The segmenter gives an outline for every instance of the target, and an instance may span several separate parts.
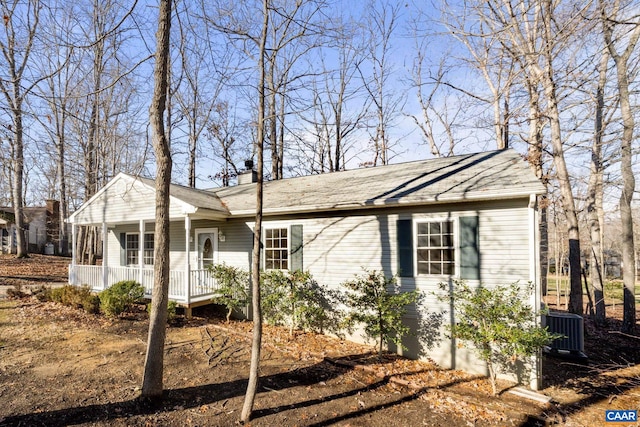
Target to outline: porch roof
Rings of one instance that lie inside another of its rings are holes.
[[[136,223],[141,220],[150,221],[155,221],[155,185],[154,180],[123,173],[119,173],[92,197],[68,218],[68,222],[80,225],[98,225],[104,223],[109,225],[129,223]],[[229,216],[229,212],[215,193],[188,188],[172,184],[170,188],[170,220],[179,220],[188,216],[192,218],[225,219]]]

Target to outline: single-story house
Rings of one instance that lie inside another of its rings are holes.
[[[422,307],[410,310],[406,320],[417,331],[422,320],[449,308],[433,296],[441,282],[453,284],[458,278],[472,285],[510,284],[517,281],[536,284],[530,303],[540,307],[540,282],[537,196],[546,191],[519,154],[511,149],[463,155],[273,181],[264,183],[263,269],[301,269],[309,271],[319,283],[334,287],[362,272],[362,268],[397,276],[401,289],[422,289],[428,297]],[[172,184],[170,191],[170,298],[188,307],[209,302],[216,285],[205,271],[208,264],[221,263],[249,269],[252,249],[256,195],[255,172],[247,171],[235,186],[208,190],[198,190]],[[155,190],[153,180],[120,173],[69,217],[75,242],[76,227],[88,225],[101,227],[104,242],[102,266],[76,265],[74,257],[70,268],[70,284],[89,284],[96,292],[122,279],[137,279],[151,294],[154,238]],[[431,333],[406,338],[407,350],[397,349],[410,357],[430,357],[443,366],[475,371],[484,369],[472,354],[444,338],[434,341]],[[452,314],[447,314],[444,321],[454,321]],[[539,377],[537,365],[532,375]]]

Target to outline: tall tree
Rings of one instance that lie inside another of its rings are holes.
[[[154,80],[154,89],[149,112],[157,171],[155,183],[156,191],[156,210],[154,244],[154,285],[152,293],[152,305],[142,387],[142,397],[155,398],[162,396],[163,386],[163,365],[168,307],[169,269],[169,208],[172,161],[169,141],[166,136],[164,118],[166,105],[169,74],[169,50],[172,6],[172,0],[160,0],[157,33],[156,32],[157,45],[155,57]]]
[[[25,114],[23,109],[26,99],[37,84],[39,79],[32,80],[31,65],[33,51],[40,22],[40,15],[43,5],[37,0],[22,1],[18,0],[0,0],[0,6],[3,16],[3,31],[0,31],[0,48],[4,61],[0,61],[0,90],[6,102],[6,110],[9,116],[9,123],[5,125],[7,131],[11,155],[12,199],[15,217],[17,253],[17,257],[27,257],[28,251],[24,212],[24,169],[25,165],[24,118]]]
[[[561,98],[558,87],[557,62],[571,37],[570,29],[578,27],[579,20],[583,13],[577,6],[573,9],[556,13],[556,3],[551,0],[490,0],[477,9],[483,13],[482,18],[492,30],[492,34],[499,38],[502,45],[510,54],[521,69],[528,84],[530,96],[538,93],[537,87],[540,87],[546,103],[544,111],[549,126],[550,150],[561,195],[561,201],[566,220],[569,244],[570,292],[569,310],[574,313],[582,314],[583,310],[579,221],[572,189],[571,177],[567,164],[561,122]]]
[[[313,100],[311,107],[301,115],[305,128],[312,138],[300,137],[302,145],[300,162],[305,174],[312,174],[344,170],[348,161],[355,153],[350,153],[359,128],[364,127],[371,101],[362,102],[363,85],[358,76],[358,68],[365,59],[363,30],[349,22],[344,22],[337,18],[334,32],[329,37],[328,44],[319,49],[319,57],[308,58],[314,68],[320,62],[319,77],[312,80],[309,98]]]
[[[46,114],[36,116],[48,137],[45,141],[45,151],[52,141],[56,151],[50,155],[55,159],[55,175],[50,190],[49,197],[58,199],[60,203],[59,221],[62,225],[68,216],[67,186],[68,182],[66,165],[67,159],[67,123],[72,115],[71,108],[71,99],[76,96],[79,82],[81,79],[80,74],[81,55],[77,54],[73,32],[75,18],[73,10],[64,10],[48,28],[49,33],[56,42],[46,47],[47,54],[41,56],[41,66],[45,73],[50,75],[40,86],[40,94],[46,102]],[[68,245],[69,241],[68,228],[63,226],[60,230],[58,252],[64,255],[68,255]]]
[[[471,91],[463,86],[464,82],[454,84],[447,82],[447,84],[475,100],[490,105],[493,113],[492,126],[494,130],[496,148],[501,150],[510,147],[509,123],[512,119],[510,110],[511,92],[519,73],[514,59],[508,50],[504,49],[500,42],[500,38],[495,35],[491,26],[483,19],[477,19],[484,16],[481,9],[477,11],[476,7],[482,8],[481,3],[474,7],[473,3],[461,8],[446,6],[441,10],[441,23],[447,30],[450,36],[464,46],[469,56],[463,56],[462,61],[458,61],[463,67],[478,72],[485,82],[488,94],[480,92],[474,87]],[[440,83],[441,66],[435,82]],[[422,57],[427,56],[429,51],[423,48]]]
[[[266,82],[265,63],[267,59],[266,43],[269,27],[269,0],[263,0],[262,16],[263,18],[260,35],[258,39],[258,104],[256,152],[257,156],[256,212],[255,217],[254,234],[251,269],[252,309],[253,325],[250,368],[248,383],[241,415],[241,421],[246,424],[251,418],[258,385],[262,334],[262,317],[260,291],[260,268],[261,240],[263,205],[263,185],[265,124]]]
[[[629,62],[640,37],[640,20],[635,9],[631,12],[635,15],[631,18],[617,16],[621,11],[621,0],[615,0],[612,4],[608,4],[603,0],[599,1],[602,19],[603,32],[606,46],[614,62],[616,72],[620,109],[623,125],[622,137],[620,141],[620,151],[622,186],[619,204],[620,209],[621,225],[622,264],[624,288],[624,304],[622,331],[628,333],[634,332],[636,321],[635,296],[635,281],[636,265],[633,226],[633,218],[631,205],[635,188],[635,179],[632,167],[632,146],[634,137],[635,117],[631,105],[630,82],[632,73]],[[614,27],[619,25],[623,28],[614,38]],[[626,47],[621,50],[620,43],[626,43]]]
[[[605,109],[605,89],[607,81],[607,73],[609,58],[608,50],[604,49],[598,67],[598,78],[596,87],[595,104],[594,136],[591,151],[590,171],[586,201],[591,244],[590,259],[590,277],[594,292],[595,322],[597,326],[604,326],[606,322],[606,307],[604,299],[604,257],[602,237],[602,229],[604,225],[601,220],[603,189],[603,180],[604,166],[602,149],[606,122],[604,117]]]
[[[381,3],[370,2],[368,8],[367,30],[369,43],[367,50],[370,67],[370,73],[364,72],[364,65],[359,68],[365,88],[373,105],[374,124],[370,137],[374,152],[373,165],[380,164],[384,165],[388,164],[392,156],[392,142],[389,131],[395,120],[405,98],[390,87],[394,70],[391,58],[393,36],[397,33],[401,4],[385,1]]]
[[[213,34],[208,33],[202,34],[202,28],[207,25],[189,11],[189,5],[185,4],[185,12],[177,14],[177,22],[179,26],[180,42],[179,52],[180,60],[175,62],[180,68],[173,73],[180,76],[179,86],[175,92],[175,96],[181,117],[185,123],[183,127],[187,138],[188,164],[188,185],[192,188],[196,186],[198,157],[200,144],[203,134],[212,124],[212,120],[219,103],[218,99],[223,89],[227,74],[231,68],[231,61],[230,49],[217,49],[212,46],[218,41]],[[213,37],[212,41],[207,37]]]

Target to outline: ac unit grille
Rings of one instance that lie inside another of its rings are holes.
[[[549,332],[562,335],[565,337],[556,339],[549,345],[552,350],[562,350],[574,353],[584,353],[584,331],[583,318],[577,314],[565,313],[549,313],[546,317],[546,324]]]

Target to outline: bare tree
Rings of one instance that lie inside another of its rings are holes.
[[[328,44],[319,50],[319,59],[314,57],[308,60],[315,62],[311,66],[320,63],[322,67],[317,78],[312,81],[309,99],[314,100],[308,111],[304,111],[301,115],[306,131],[300,138],[302,146],[300,163],[306,173],[320,173],[344,170],[350,157],[349,153],[359,129],[365,126],[370,102],[362,102],[363,86],[358,76],[358,68],[366,58],[363,52],[363,31],[349,22],[337,22],[335,33],[329,36]],[[306,137],[307,133],[311,135],[313,139]]]
[[[42,98],[46,101],[45,114],[36,116],[48,136],[45,143],[44,152],[49,145],[49,141],[53,142],[56,151],[50,154],[55,160],[55,178],[51,184],[50,197],[56,198],[60,201],[59,223],[63,225],[68,215],[67,187],[68,183],[66,165],[68,143],[67,139],[68,121],[72,115],[71,108],[71,100],[77,93],[81,61],[76,49],[72,30],[75,18],[72,10],[64,10],[58,14],[56,20],[49,26],[48,30],[55,42],[47,46],[48,53],[41,56],[43,73],[50,76],[40,84],[40,91]],[[61,226],[57,251],[64,255],[68,255],[68,246],[69,238],[66,226]]]
[[[217,40],[209,40],[202,33],[202,29],[206,24],[187,10],[178,16],[180,36],[179,59],[180,86],[175,90],[175,99],[177,100],[181,117],[185,120],[186,134],[188,141],[188,184],[191,188],[196,186],[196,171],[199,142],[205,130],[209,128],[215,111],[218,107],[218,100],[226,80],[225,75],[230,68],[230,49],[214,49],[212,46]]]
[[[602,148],[606,123],[604,118],[605,108],[605,89],[607,81],[607,73],[609,58],[608,50],[604,49],[598,68],[598,79],[595,97],[595,114],[593,143],[591,150],[591,159],[589,180],[587,192],[587,210],[591,244],[590,261],[590,278],[594,290],[595,320],[597,326],[604,326],[606,322],[606,307],[604,299],[604,257],[602,237],[602,229],[604,225],[601,221],[603,190],[603,174],[604,170]]]
[[[225,187],[230,185],[230,179],[237,176],[240,171],[237,165],[239,160],[251,158],[244,145],[239,143],[239,139],[243,138],[243,127],[228,101],[223,101],[216,104],[207,133],[210,140],[210,146],[214,155],[211,159],[214,162],[221,165],[221,170],[208,178],[215,180],[220,180]]]
[[[142,387],[142,396],[149,398],[159,398],[163,391],[163,365],[168,307],[169,269],[169,208],[172,161],[169,141],[166,136],[164,120],[169,76],[169,53],[172,6],[172,0],[160,0],[159,10],[154,75],[154,91],[149,111],[153,142],[157,168],[156,183],[156,211],[154,245],[154,285],[152,293],[152,305]]]
[[[252,309],[253,325],[250,368],[248,383],[241,415],[241,421],[246,424],[251,418],[258,385],[262,335],[262,319],[260,289],[260,265],[263,201],[264,146],[265,132],[266,75],[265,68],[265,63],[267,59],[266,44],[269,28],[269,0],[263,0],[262,14],[263,18],[260,35],[258,39],[258,104],[256,152],[257,156],[256,212],[255,216],[254,235],[251,268]]]
[[[391,56],[393,35],[397,32],[401,4],[386,1],[381,3],[370,2],[368,8],[368,16],[367,25],[369,45],[367,49],[368,59],[370,66],[370,74],[365,72],[365,64],[359,67],[364,86],[373,105],[375,119],[372,133],[370,137],[373,145],[374,157],[372,162],[374,166],[378,164],[384,165],[388,164],[392,154],[391,150],[392,146],[389,131],[401,108],[405,98],[390,88],[393,71]]]
[[[460,112],[463,108],[459,99],[452,103],[447,102],[449,94],[442,88],[447,85],[445,78],[445,62],[442,58],[434,75],[429,72],[428,81],[424,81],[425,64],[427,52],[426,41],[417,42],[416,53],[412,73],[412,85],[415,89],[421,113],[420,117],[414,114],[410,116],[422,134],[422,137],[426,142],[433,157],[440,157],[453,155],[457,140],[453,128]],[[438,126],[443,129],[444,136],[442,143],[437,131]],[[451,117],[448,109],[451,104],[455,105],[455,111]]]
[[[0,35],[0,48],[4,61],[0,61],[1,65],[0,91],[6,102],[6,109],[10,122],[3,124],[7,132],[11,156],[12,198],[15,216],[17,252],[18,257],[28,257],[27,238],[25,231],[24,204],[24,162],[25,158],[24,129],[24,112],[23,108],[26,98],[32,91],[38,82],[29,79],[32,75],[30,71],[30,64],[37,33],[39,26],[42,6],[38,0],[21,1],[17,0],[0,0],[0,8],[2,12],[4,21],[3,30]]]
[[[561,14],[556,14],[556,4],[550,0],[496,0],[487,2],[482,9],[483,18],[494,34],[520,67],[528,84],[530,96],[537,93],[537,88],[539,84],[547,104],[544,113],[549,125],[549,133],[551,145],[551,154],[560,191],[562,204],[567,223],[569,250],[570,280],[570,312],[582,314],[583,310],[581,272],[579,223],[573,194],[570,174],[565,158],[565,148],[560,117],[560,97],[556,80],[556,61],[560,52],[568,43],[571,28],[577,28],[582,11],[576,10],[565,11]]]
[[[471,4],[461,8],[452,8],[447,6],[441,10],[442,15],[441,23],[447,30],[450,35],[464,46],[470,55],[461,61],[467,67],[478,72],[486,84],[489,94],[482,94],[476,90],[470,91],[458,85],[454,86],[446,82],[457,90],[474,99],[490,105],[493,113],[492,125],[494,130],[497,149],[504,149],[510,147],[509,123],[511,119],[510,102],[511,90],[519,73],[514,59],[508,50],[504,49],[499,37],[494,34],[492,28],[483,18],[484,14]],[[437,81],[441,81],[440,72]],[[423,56],[427,53],[425,49]]]
[[[620,143],[621,175],[623,184],[619,202],[621,222],[621,234],[624,292],[624,305],[622,331],[626,333],[632,333],[635,328],[636,320],[635,297],[635,279],[636,267],[633,225],[633,218],[631,205],[635,188],[635,179],[632,167],[632,147],[634,135],[635,119],[631,104],[630,83],[631,71],[629,67],[629,60],[636,47],[640,34],[640,21],[636,11],[631,12],[635,15],[631,17],[622,17],[618,16],[621,11],[621,0],[615,0],[612,5],[600,0],[599,4],[601,12],[603,31],[606,46],[615,64],[620,107],[623,125],[622,137]],[[617,25],[623,29],[614,35],[614,29]],[[620,43],[626,43],[626,47],[620,48]]]

